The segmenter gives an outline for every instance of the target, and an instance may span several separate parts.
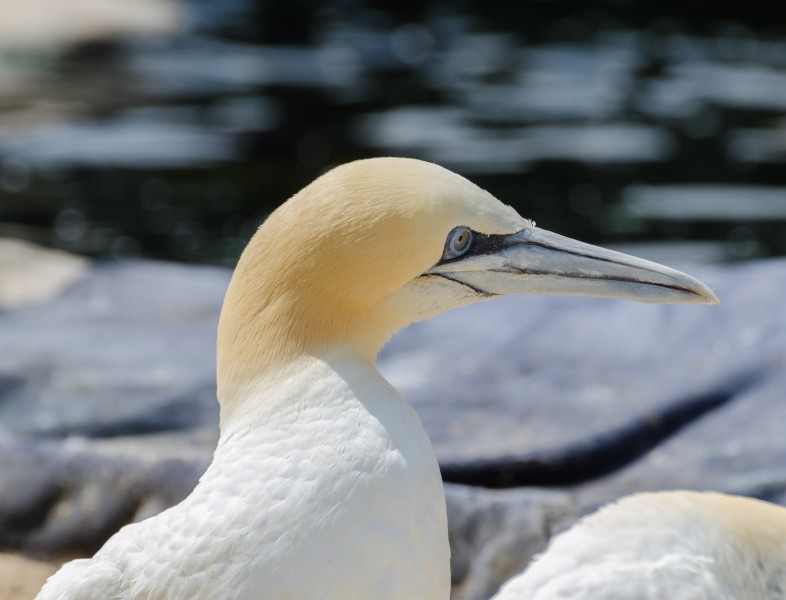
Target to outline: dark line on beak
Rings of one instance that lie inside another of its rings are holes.
[[[685,293],[700,298],[704,296],[690,289],[679,286],[662,283],[644,281],[623,277],[603,275],[592,275],[576,273],[561,273],[550,271],[544,271],[532,269],[522,269],[506,262],[505,266],[511,270],[493,269],[489,269],[489,272],[509,273],[511,271],[526,275],[549,275],[567,278],[586,279],[602,281],[612,281],[665,288]],[[596,259],[596,257],[579,253],[564,251],[567,253],[592,259]],[[608,259],[598,259],[628,267],[627,263],[615,261]],[[538,244],[544,247],[557,250],[551,247]]]
[[[422,276],[436,276],[461,285],[471,290],[476,294],[483,297],[490,298],[498,295],[481,289],[474,286],[458,279],[451,277],[443,273],[429,273]]]
[[[627,279],[627,278],[608,276],[594,276],[575,274],[569,274],[568,277],[618,281],[632,283],[638,283],[644,285],[650,285],[683,292],[702,299],[703,295],[690,289],[675,285]],[[630,265],[626,262],[606,257],[601,257],[576,251],[555,247],[541,242],[527,241],[526,243],[541,247],[556,252],[563,252],[570,255],[578,256],[598,261],[629,267]]]

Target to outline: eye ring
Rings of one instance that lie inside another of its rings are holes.
[[[449,259],[456,258],[465,254],[470,250],[474,238],[473,231],[469,228],[464,226],[460,226],[455,228],[448,234],[443,255],[443,259]]]

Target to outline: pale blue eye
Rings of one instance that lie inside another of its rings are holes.
[[[443,256],[444,259],[448,259],[455,258],[464,254],[471,248],[473,237],[473,231],[467,227],[461,226],[453,229],[448,235]]]

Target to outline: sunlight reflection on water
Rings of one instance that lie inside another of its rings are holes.
[[[786,253],[786,117],[786,37],[776,29],[722,21],[697,23],[692,17],[594,5],[583,17],[549,13],[550,8],[524,4],[500,21],[485,15],[423,9],[422,19],[363,10],[349,16],[330,3],[304,20],[282,20],[266,29],[252,5],[240,0],[225,5],[199,0],[176,33],[118,38],[108,29],[102,42],[79,46],[27,45],[0,49],[0,235],[14,235],[88,254],[132,254],[231,263],[255,224],[296,189],[333,164],[370,155],[402,154],[436,161],[465,174],[545,226],[594,242],[658,245],[672,240],[688,260],[711,261]],[[743,253],[727,251],[739,245],[739,221],[754,238]]]

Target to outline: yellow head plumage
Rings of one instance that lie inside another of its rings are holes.
[[[528,223],[513,210],[464,178],[432,163],[402,158],[380,158],[358,161],[337,167],[311,183],[274,211],[258,230],[241,256],[226,295],[218,332],[218,363],[219,397],[224,384],[272,367],[296,353],[318,352],[327,345],[344,344],[355,346],[360,354],[371,358],[392,333],[418,316],[408,315],[385,301],[440,260],[447,234],[456,226],[464,225],[488,233],[511,233],[522,229]]]
[[[248,382],[302,355],[319,355],[340,345],[364,360],[372,362],[380,347],[393,332],[413,321],[492,296],[510,293],[560,293],[616,297],[653,302],[718,302],[710,289],[691,277],[659,265],[571,240],[539,229],[485,191],[460,176],[431,163],[406,158],[379,158],[353,162],[336,168],[311,183],[272,213],[252,238],[239,261],[226,295],[218,332],[218,393],[223,404]],[[471,242],[458,253],[448,254],[446,249],[458,229],[466,232]]]

